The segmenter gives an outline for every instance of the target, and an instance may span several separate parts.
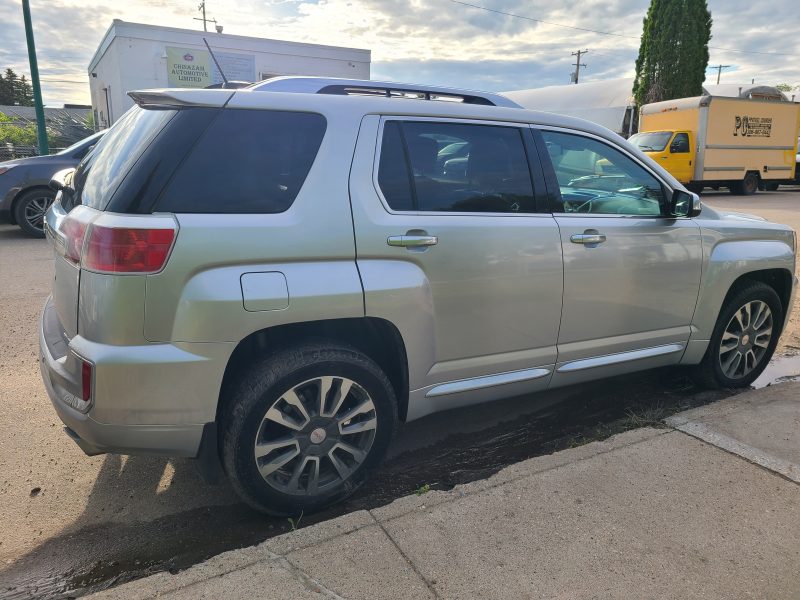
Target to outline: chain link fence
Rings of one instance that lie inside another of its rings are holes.
[[[0,143],[0,162],[22,158],[30,157],[39,155],[38,147],[31,145],[17,145],[9,143]],[[50,153],[52,154],[56,153],[64,148],[54,148],[50,147]]]

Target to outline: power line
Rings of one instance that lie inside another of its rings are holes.
[[[549,25],[581,31],[594,33],[611,36],[634,39],[640,39],[639,36],[633,36],[602,31],[556,23],[517,14],[490,8],[457,0],[449,0],[450,2],[490,12],[504,15]]]
[[[494,13],[558,27],[574,30],[581,31],[622,38],[640,40],[642,36],[635,36],[585,28],[547,21],[491,8],[458,0],[449,0],[450,2]],[[792,53],[768,52],[728,48],[712,46],[708,46],[709,49],[732,52],[750,54],[773,56],[796,56]]]

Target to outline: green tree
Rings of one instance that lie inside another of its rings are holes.
[[[14,145],[29,146],[37,145],[37,130],[35,124],[30,124],[22,126],[14,125],[13,119],[0,112],[0,144],[10,143]]]
[[[788,83],[780,83],[775,86],[775,87],[782,92],[790,92],[794,90],[795,88],[796,87]]]
[[[0,105],[9,105],[34,106],[32,86],[24,75],[18,76],[11,68],[7,68],[4,76],[0,74]]]
[[[705,0],[652,0],[644,21],[639,53],[636,62],[636,73],[633,90],[633,94],[637,105],[673,99],[700,95],[709,59],[708,44],[711,38],[712,18]]]

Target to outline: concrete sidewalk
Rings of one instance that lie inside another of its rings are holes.
[[[405,497],[385,507],[351,514],[272,539],[256,547],[225,553],[176,575],[164,573],[117,587],[93,597],[129,599],[162,596],[173,598],[475,598],[800,598],[800,401],[800,383],[789,383],[753,391],[669,418],[670,429],[639,429],[599,442],[518,463],[487,479],[442,492]]]

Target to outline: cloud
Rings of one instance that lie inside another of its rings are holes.
[[[631,75],[638,48],[638,39],[649,0],[514,0],[464,0],[497,10],[575,27],[615,33],[628,37],[608,36],[484,11],[444,0],[209,0],[207,13],[225,27],[227,33],[372,49],[372,77],[491,90],[514,89],[568,83],[573,61],[572,51],[588,48],[582,79],[588,81]],[[31,4],[45,101],[53,106],[66,102],[88,102],[87,65],[113,19],[198,29],[196,3],[178,0],[32,0]],[[746,0],[710,0],[713,19],[711,64],[727,64],[736,67],[722,73],[722,81],[745,83],[754,77],[759,83],[800,82],[800,65],[795,57],[738,53],[718,48],[790,53],[797,51],[797,21],[796,0],[775,0],[767,5]],[[9,66],[20,72],[29,72],[19,0],[0,0],[0,69]]]

